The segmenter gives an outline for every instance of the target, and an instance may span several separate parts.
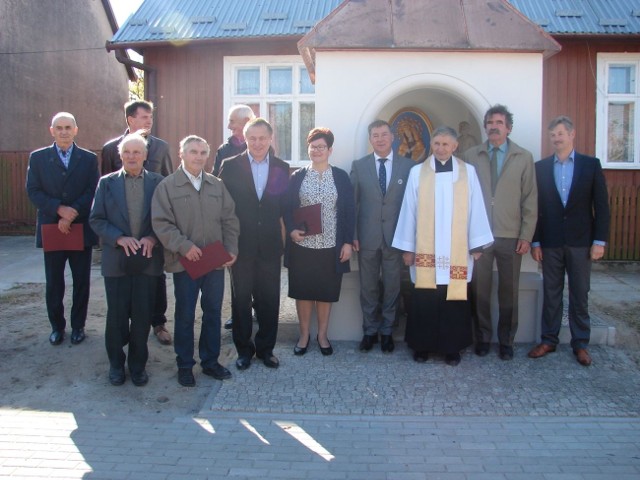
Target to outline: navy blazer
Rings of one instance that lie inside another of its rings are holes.
[[[260,200],[257,195],[247,151],[241,154],[224,160],[220,169],[219,176],[235,202],[235,213],[240,222],[240,235],[238,241],[238,248],[239,254],[246,258],[280,259],[283,252],[282,230],[280,221],[283,214],[284,199],[289,179],[289,164],[269,153],[269,172],[266,187]]]
[[[574,173],[566,207],[564,207],[556,187],[554,177],[554,156],[548,157],[535,163],[538,191],[538,221],[532,242],[539,242],[543,248],[556,248],[565,246],[578,247],[590,247],[594,240],[607,242],[610,219],[607,188],[599,159],[577,153],[574,156]]]
[[[353,244],[355,232],[355,204],[353,188],[348,174],[342,169],[332,166],[332,173],[337,192],[337,215],[335,256],[336,260],[336,272],[341,273],[350,272],[350,262],[340,262],[341,250],[344,244]],[[289,254],[292,242],[289,234],[297,227],[293,220],[293,211],[300,206],[299,192],[304,178],[307,172],[308,168],[301,168],[294,172],[291,177],[286,198],[284,221],[287,232],[284,265],[289,267]]]
[[[100,237],[102,244],[102,274],[106,277],[114,277],[126,275],[123,269],[124,259],[126,255],[123,248],[116,244],[117,239],[122,236],[132,236],[125,192],[125,173],[123,168],[118,171],[104,176],[99,181],[89,219],[92,228]],[[158,174],[144,170],[144,203],[140,237],[151,236],[157,239],[151,224],[151,201],[156,187],[165,178]],[[152,261],[142,274],[157,276],[163,272],[164,259],[162,244],[158,241],[152,252]]]
[[[74,143],[68,169],[64,165],[56,150],[55,145],[37,150],[30,154],[27,173],[26,186],[28,197],[37,209],[36,238],[36,246],[42,248],[41,224],[57,224],[60,218],[57,213],[57,209],[61,205],[72,207],[78,212],[78,216],[73,223],[83,223],[84,239],[85,248],[97,244],[97,237],[89,225],[88,218],[95,191],[99,178],[99,174],[97,157],[94,153],[79,147]]]

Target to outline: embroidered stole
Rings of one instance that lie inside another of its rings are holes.
[[[416,288],[436,289],[435,229],[435,189],[436,173],[431,164],[429,157],[421,167],[418,197],[416,242]],[[452,161],[457,162],[458,172],[458,178],[453,185],[453,198],[451,236],[450,278],[448,287],[447,300],[467,300],[468,240],[468,213],[469,207],[468,198],[469,194],[467,172],[464,162],[453,156]],[[434,158],[434,162],[439,161]]]

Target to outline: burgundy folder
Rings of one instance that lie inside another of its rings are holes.
[[[195,280],[214,270],[219,268],[232,259],[231,255],[226,251],[221,241],[217,241],[202,248],[202,255],[199,261],[191,261],[184,257],[179,258],[181,263],[191,278]]]
[[[62,233],[58,228],[58,223],[53,224],[45,224],[41,225],[41,233],[44,251],[47,252],[67,250],[74,251],[80,251],[84,250],[83,224],[74,223],[70,225],[70,232],[67,234]]]
[[[321,204],[314,204],[308,206],[296,208],[293,212],[293,217],[295,228],[300,229],[305,231],[305,235],[314,235],[322,233]]]

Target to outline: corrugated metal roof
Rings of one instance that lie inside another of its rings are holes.
[[[129,18],[112,39],[112,44],[183,40],[223,39],[289,36],[302,36],[340,4],[341,0],[145,0],[136,13]]]
[[[509,2],[534,22],[538,24],[547,32],[556,35],[617,35],[640,34],[640,0],[509,0]]]
[[[111,44],[136,44],[144,42],[296,36],[305,35],[315,25],[341,4],[343,0],[145,0],[136,13],[128,19],[112,39]],[[509,0],[509,2],[527,17],[551,34],[595,34],[599,35],[640,34],[640,0]]]

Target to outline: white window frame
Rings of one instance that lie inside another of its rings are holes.
[[[640,53],[597,53],[597,84],[596,107],[596,156],[601,159],[603,168],[633,170],[640,169],[640,134],[636,133],[640,131]],[[634,122],[635,130],[633,162],[608,162],[608,108],[609,102],[617,100],[634,103]],[[636,78],[635,92],[630,94],[608,94],[608,72],[611,64],[626,64],[635,66]]]
[[[299,93],[300,75],[300,67],[306,67],[304,63],[299,56],[291,55],[275,55],[273,56],[224,56],[224,91],[223,95],[224,111],[228,112],[233,105],[240,104],[260,104],[260,114],[266,118],[268,111],[268,104],[275,101],[290,102],[292,106],[292,121],[291,144],[292,158],[284,158],[279,153],[279,157],[288,162],[295,168],[308,165],[309,161],[299,159],[300,146],[300,103],[316,103],[315,94],[305,94]],[[274,67],[290,67],[292,71],[292,94],[269,94],[266,89],[268,85],[268,69]],[[260,95],[244,95],[236,94],[236,71],[241,68],[260,68]],[[225,121],[223,139],[229,135]]]

